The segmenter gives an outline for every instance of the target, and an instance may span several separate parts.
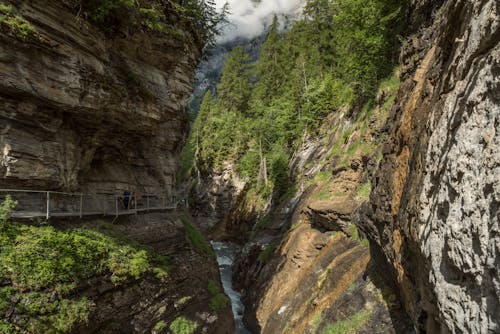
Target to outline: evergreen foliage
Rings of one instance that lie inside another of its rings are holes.
[[[308,0],[304,10],[304,18],[294,24],[290,31],[284,33],[280,32],[278,20],[274,19],[256,62],[252,64],[242,48],[235,48],[228,57],[224,67],[221,81],[215,94],[208,92],[204,98],[183,155],[185,176],[196,169],[197,174],[224,168],[225,162],[232,162],[242,177],[263,197],[283,194],[289,186],[288,165],[291,155],[306,134],[316,134],[325,117],[332,112],[356,108],[374,97],[381,79],[387,76],[392,69],[399,36],[405,21],[405,0]]]
[[[201,41],[205,44],[213,44],[215,36],[220,33],[221,25],[225,21],[229,8],[226,4],[221,12],[217,12],[215,1],[211,0],[60,0],[67,2],[80,14],[93,23],[101,27],[107,32],[114,33],[119,31],[127,33],[142,29],[147,31],[165,34],[175,37],[182,38],[170,21],[170,14],[175,14],[180,19],[190,24]]]

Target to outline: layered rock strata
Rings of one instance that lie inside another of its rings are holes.
[[[34,1],[12,0],[7,3],[11,5],[15,14],[25,19],[36,30],[36,38],[21,39],[0,29],[0,141],[1,152],[0,185],[11,188],[59,190],[80,190],[92,192],[111,192],[132,188],[141,193],[171,193],[178,164],[178,155],[187,126],[184,110],[185,102],[191,91],[196,63],[201,53],[201,45],[195,40],[193,32],[179,24],[175,36],[138,32],[128,35],[121,33],[110,36],[84,20],[62,1]],[[175,15],[171,15],[172,25],[176,26]]]

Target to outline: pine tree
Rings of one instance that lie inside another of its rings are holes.
[[[217,93],[219,104],[221,107],[232,111],[244,113],[248,107],[248,100],[252,90],[250,74],[250,59],[241,46],[238,47],[234,48],[226,60],[223,70],[223,74],[220,82],[217,86]]]
[[[254,90],[253,98],[254,104],[254,108],[258,112],[263,106],[268,105],[272,98],[277,95],[284,82],[283,78],[285,75],[284,66],[286,61],[283,56],[282,43],[282,37],[279,31],[279,22],[277,16],[274,16],[272,24],[270,27],[266,40],[262,46],[259,56],[259,60],[256,67],[256,74],[258,81]]]

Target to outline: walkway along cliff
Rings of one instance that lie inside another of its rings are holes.
[[[2,202],[9,193],[18,203],[10,220],[6,214],[13,203],[8,201],[1,206],[0,233],[0,333],[234,333],[234,323],[228,298],[223,295],[215,256],[208,243],[190,221],[189,215],[173,211],[148,213],[152,209],[176,207],[174,187],[181,148],[188,126],[185,103],[192,90],[194,71],[206,40],[201,29],[202,19],[193,20],[193,11],[204,8],[182,6],[176,1],[97,1],[73,0],[47,1],[1,0],[0,5],[0,183]],[[127,190],[135,207],[128,212],[121,197]],[[24,193],[9,191],[5,189],[42,191]],[[17,220],[28,216],[37,218],[29,222]]]
[[[25,36],[4,21],[1,25],[0,91],[1,95],[1,171],[3,188],[98,192],[129,189],[133,185],[144,193],[167,193],[171,195],[178,163],[178,153],[188,125],[184,111],[184,104],[192,89],[194,69],[201,54],[201,43],[188,23],[171,13],[168,34],[148,33],[141,30],[133,32],[113,32],[105,31],[88,22],[78,8],[70,6],[71,1],[20,1],[7,1],[4,6],[13,5],[13,14],[1,13],[6,17],[13,16],[22,17],[33,30]]]

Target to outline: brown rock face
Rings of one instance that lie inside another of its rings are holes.
[[[361,127],[358,122],[353,125],[340,111],[329,116],[321,134],[329,140],[306,140],[294,155],[291,165],[297,188],[296,194],[270,207],[267,217],[256,225],[236,265],[234,279],[237,286],[242,290],[246,304],[245,322],[256,333],[270,334],[279,333],[322,333],[350,331],[354,333],[412,333],[412,328],[403,309],[389,286],[383,283],[380,276],[387,273],[373,265],[367,241],[360,236],[355,225],[359,220],[359,210],[367,200],[367,181],[376,167],[379,147],[373,146],[353,149],[355,143],[376,143],[380,138],[385,116],[383,107],[396,93],[397,88],[381,90],[370,117],[366,122],[371,127]],[[235,217],[230,217],[231,224],[242,224],[243,210]],[[351,129],[352,133],[345,138],[344,129]]]
[[[341,231],[348,235],[349,233],[348,228],[351,223],[351,215],[357,208],[357,203],[354,199],[344,198],[337,198],[333,201],[324,201],[314,202],[308,205],[304,212],[305,214],[312,223],[321,228],[332,231]]]
[[[130,189],[131,185],[137,185],[138,192],[171,193],[178,162],[178,154],[186,129],[184,102],[191,91],[195,67],[200,54],[200,45],[194,41],[192,32],[179,29],[180,39],[172,36],[138,33],[127,36],[122,35],[108,36],[75,15],[62,1],[33,1],[11,0],[15,13],[25,18],[36,30],[39,39],[23,41],[0,31],[0,144],[1,152],[0,182],[2,187],[23,188],[38,188],[60,190],[111,191]]]
[[[491,333],[500,331],[500,297],[499,260],[500,238],[499,230],[500,208],[500,78],[500,4],[496,0],[469,1],[456,0],[452,1],[412,1],[413,27],[415,33],[403,50],[402,86],[389,120],[392,125],[381,166],[375,179],[376,183],[363,227],[371,240],[372,249],[379,266],[387,267],[398,286],[406,308],[419,332],[439,333]]]
[[[382,283],[370,265],[370,253],[368,248],[340,231],[327,231],[311,220],[317,218],[316,214],[305,208],[306,203],[300,203],[291,220],[294,227],[283,238],[279,244],[276,240],[263,249],[258,243],[250,243],[245,246],[244,255],[237,265],[237,281],[246,293],[247,311],[245,319],[249,327],[256,333],[323,333],[331,326],[347,319],[359,319],[359,323],[349,323],[353,331],[360,333],[412,333],[400,307],[390,289]],[[323,222],[329,222],[328,227],[335,223],[336,219],[323,217]]]

